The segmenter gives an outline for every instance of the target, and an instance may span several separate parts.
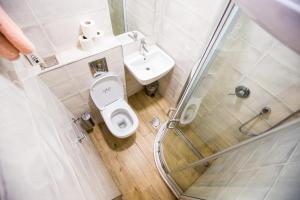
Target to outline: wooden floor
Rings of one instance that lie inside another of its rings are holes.
[[[129,98],[129,103],[137,114],[140,122],[139,128],[134,135],[126,139],[120,139],[113,137],[104,124],[97,125],[91,136],[91,138],[111,175],[119,188],[123,196],[123,199],[133,200],[137,199],[138,200],[163,200],[176,199],[164,182],[160,176],[155,164],[153,154],[153,145],[156,133],[159,131],[151,126],[150,122],[154,116],[159,117],[162,122],[167,120],[166,114],[170,106],[163,98],[158,95],[154,98],[148,97],[142,91],[134,95]]]

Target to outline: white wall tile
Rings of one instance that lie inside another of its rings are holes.
[[[93,75],[92,77],[91,73],[86,73],[88,74],[84,74],[79,76],[74,76],[73,78],[76,83],[76,87],[77,91],[80,91],[89,90],[89,89],[91,86],[94,80]]]
[[[265,88],[274,95],[275,95],[282,92],[286,90],[292,85],[296,83],[296,82],[300,80],[300,75],[295,73],[291,70],[278,62],[277,62],[269,56],[267,56],[260,62],[254,71],[249,74],[250,78],[257,81],[259,84]]]
[[[277,96],[289,109],[293,111],[297,111],[300,107],[300,80],[295,83],[295,84],[291,86],[287,89],[278,94]]]
[[[40,56],[45,57],[55,54],[55,50],[53,49],[51,44],[49,40],[45,37],[47,37],[43,31],[40,26],[29,26],[31,27],[27,27],[23,28],[24,33],[28,38],[31,42],[32,41],[35,46],[35,50]]]
[[[70,111],[76,110],[80,107],[84,105],[85,103],[81,96],[78,94],[75,95],[62,100],[63,104],[70,110],[72,110]]]
[[[253,21],[248,18],[247,16],[243,15],[242,15],[239,20],[238,24],[235,27],[237,36],[240,38],[244,39],[246,41],[261,52],[264,52],[270,48],[271,48],[275,40],[273,36],[272,36],[259,26]]]
[[[207,40],[208,33],[210,30],[210,26],[209,22],[208,22],[200,16],[195,14],[195,13],[185,6],[186,2],[183,2],[175,0],[173,1],[168,1],[168,3],[166,6],[164,15],[166,19],[167,18],[183,30],[192,37],[196,41],[200,41],[198,42],[203,43]],[[173,34],[177,36],[179,35],[177,34]]]
[[[229,63],[234,67],[240,71],[244,73],[247,73],[254,70],[256,67],[256,63],[262,55],[259,51],[249,45],[249,44],[242,40],[234,38],[229,38],[225,37],[224,39],[225,39],[224,43],[219,47],[217,51],[219,51],[218,58],[223,60],[220,62],[225,62]]]
[[[57,68],[59,69],[52,70],[46,73],[40,75],[41,79],[46,83],[48,87],[52,87],[59,84],[67,81],[71,79],[71,78],[67,72],[65,68]]]
[[[104,0],[75,0],[77,1],[67,0],[62,1],[56,0],[46,0],[42,1],[36,0],[28,0],[29,4],[32,8],[39,20],[43,23],[47,22],[45,21],[50,21],[55,20],[59,18],[70,16],[74,16],[96,10],[105,8],[108,9],[108,5],[106,1]]]
[[[64,98],[68,96],[75,95],[73,94],[77,93],[77,88],[78,82],[73,80],[69,80],[65,82],[63,82],[55,86],[50,88],[55,95],[60,99]]]
[[[221,15],[223,10],[224,10],[227,3],[227,1],[221,0],[217,0],[213,1],[209,0],[200,0],[202,1],[196,0],[187,0],[185,1],[184,2],[184,6],[185,6],[201,17],[205,19],[210,22],[214,22],[219,15]]]
[[[99,29],[104,31],[104,34],[111,35],[112,33],[110,18],[108,11],[104,9],[100,10],[96,10],[92,12],[74,16],[60,18],[43,23],[43,27],[44,27],[51,40],[56,47],[58,51],[63,51],[67,50],[71,48],[76,48],[78,45],[78,38],[81,33],[80,22],[84,20],[90,19],[95,21],[96,25]]]
[[[44,0],[46,1],[32,0],[25,1],[17,0],[2,0],[1,4],[7,12],[24,31],[27,36],[35,45],[37,49],[37,53],[43,57],[55,54],[72,48],[76,48],[78,39],[80,32],[80,28],[79,24],[82,20],[91,19],[95,20],[96,24],[100,30],[104,31],[106,35],[112,36],[112,30],[107,0],[75,0],[77,1],[66,0],[62,1],[58,0]]]
[[[300,66],[300,55],[295,52],[284,45],[278,41],[276,41],[275,44],[269,53],[273,58],[289,68],[296,73],[300,74],[299,68]]]
[[[22,28],[30,26],[34,26],[38,25],[38,23],[35,18],[30,8],[26,2],[27,1],[19,0],[1,0],[0,4],[1,6],[9,15],[14,21],[16,23]]]
[[[149,21],[148,22],[130,13],[128,13],[127,16],[128,23],[128,27],[129,31],[140,30],[138,31],[142,32],[145,36],[150,37],[153,35],[154,31],[153,26],[153,22]]]

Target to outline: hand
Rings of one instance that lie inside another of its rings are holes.
[[[0,6],[0,57],[3,57],[9,60],[17,60],[21,52],[23,54],[28,54],[32,52],[34,48],[33,44],[29,41],[22,31],[12,20],[5,12]]]

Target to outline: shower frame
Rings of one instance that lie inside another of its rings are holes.
[[[256,141],[263,138],[276,130],[289,125],[282,125],[275,128],[269,129],[267,133],[251,138],[206,157],[199,158],[199,160],[183,167],[181,167],[171,171],[168,168],[164,159],[163,150],[163,142],[166,137],[168,129],[176,129],[182,109],[192,94],[192,90],[208,69],[209,67],[209,62],[213,59],[214,53],[226,32],[231,25],[240,9],[246,13],[251,18],[255,19],[256,23],[260,25],[279,40],[297,52],[300,53],[299,45],[295,45],[292,41],[296,41],[300,32],[300,4],[296,4],[291,0],[283,1],[261,0],[255,0],[251,3],[246,0],[228,0],[224,10],[220,17],[218,22],[207,45],[203,54],[194,67],[178,101],[176,109],[171,108],[169,114],[169,119],[159,130],[154,143],[154,156],[157,167],[162,177],[178,199],[202,199],[200,198],[186,196],[179,186],[176,183],[171,176],[171,173],[174,173],[198,166],[203,165],[211,160],[235,150],[245,145]],[[267,15],[258,7],[265,7],[270,5],[274,10],[281,11],[281,13],[287,16],[286,18],[282,18],[278,15]],[[177,134],[182,141],[189,147],[192,152],[197,152],[188,138]],[[292,39],[291,41],[286,41],[285,30],[294,30],[289,34]]]
[[[182,93],[179,101],[176,108],[171,108],[169,112],[169,119],[166,123],[161,126],[155,139],[154,146],[154,156],[156,165],[162,177],[166,183],[178,199],[188,200],[199,199],[199,198],[184,196],[183,192],[180,188],[168,173],[170,172],[168,168],[164,159],[163,152],[163,148],[162,144],[165,138],[168,129],[174,129],[179,121],[178,117],[187,100],[190,96],[192,90],[194,86],[199,80],[199,78],[203,76],[204,72],[207,70],[209,61],[213,58],[213,53],[221,39],[223,34],[230,24],[227,22],[233,19],[238,9],[236,5],[233,1],[229,0],[225,7],[225,11],[221,14],[220,19],[213,31],[211,38],[208,42],[206,46],[205,50],[203,54],[197,62],[189,77],[190,77]],[[179,137],[193,152],[199,152],[191,145],[192,143],[185,137]],[[204,157],[201,159],[200,157],[198,162],[204,159]]]

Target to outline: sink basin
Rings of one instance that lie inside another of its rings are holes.
[[[130,72],[136,79],[140,84],[145,85],[149,84],[161,78],[165,75],[174,67],[175,63],[173,59],[157,46],[153,45],[148,48],[149,52],[148,53],[147,52],[145,57],[138,52],[136,52],[125,57],[124,60],[126,66]]]

